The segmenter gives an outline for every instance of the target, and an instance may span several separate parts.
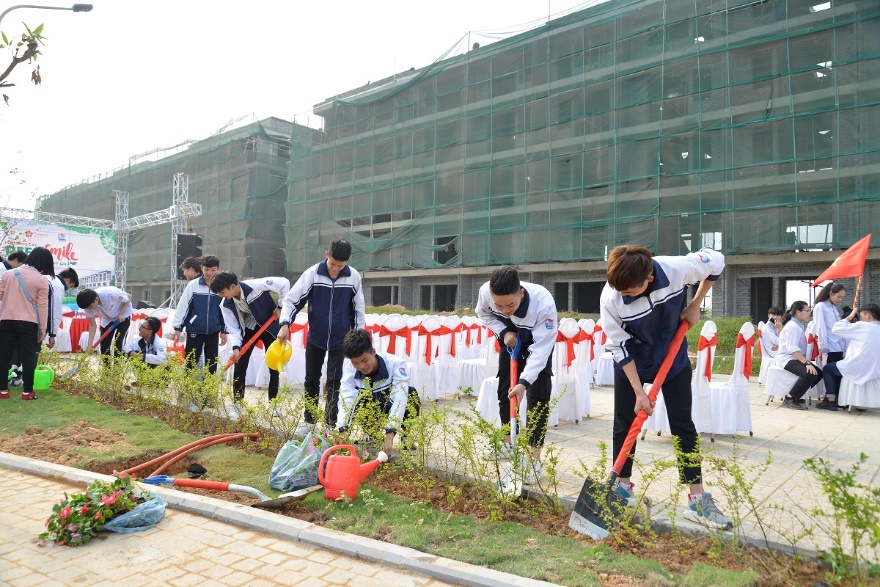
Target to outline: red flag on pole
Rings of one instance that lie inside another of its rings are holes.
[[[849,248],[834,261],[831,266],[820,275],[811,286],[814,287],[827,280],[850,277],[862,277],[872,234],[868,234]]]

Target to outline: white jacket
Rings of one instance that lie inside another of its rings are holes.
[[[880,378],[880,361],[878,361],[878,349],[880,349],[880,322],[860,322],[850,323],[845,320],[840,320],[832,326],[833,334],[848,341],[847,351],[844,359],[836,363],[837,367],[842,375],[857,385],[862,385],[871,380]]]

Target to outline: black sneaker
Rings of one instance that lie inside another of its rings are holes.
[[[828,399],[824,399],[817,403],[817,408],[832,411],[837,411],[838,407],[837,402],[833,402],[826,400]]]
[[[807,408],[803,405],[799,404],[794,398],[789,397],[785,397],[783,403],[784,406],[795,410],[806,410]]]
[[[807,404],[806,400],[802,398],[797,398],[799,399],[795,400],[798,405],[804,406]]]

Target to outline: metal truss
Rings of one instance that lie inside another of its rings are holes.
[[[115,276],[115,285],[121,289],[125,289],[127,269],[128,242],[129,232],[172,222],[171,276],[170,280],[172,295],[167,302],[172,306],[176,304],[185,286],[185,281],[177,280],[176,254],[178,233],[190,233],[191,219],[202,215],[201,205],[188,202],[188,175],[184,173],[175,173],[173,181],[173,204],[169,208],[129,218],[129,193],[113,189],[113,198],[115,202],[115,220],[85,217],[47,212],[40,210],[35,211],[10,208],[0,208],[0,219],[35,221],[78,227],[113,230],[117,233]],[[106,271],[80,279],[80,286],[92,288],[110,284],[111,273]]]

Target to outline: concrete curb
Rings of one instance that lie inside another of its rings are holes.
[[[424,553],[413,549],[341,532],[260,509],[156,486],[142,485],[145,489],[162,497],[169,507],[326,549],[347,556],[395,566],[400,569],[428,576],[446,582],[475,587],[550,587],[552,583],[523,577]],[[111,476],[0,452],[0,467],[60,481],[70,484],[86,486],[96,480],[113,480]]]

